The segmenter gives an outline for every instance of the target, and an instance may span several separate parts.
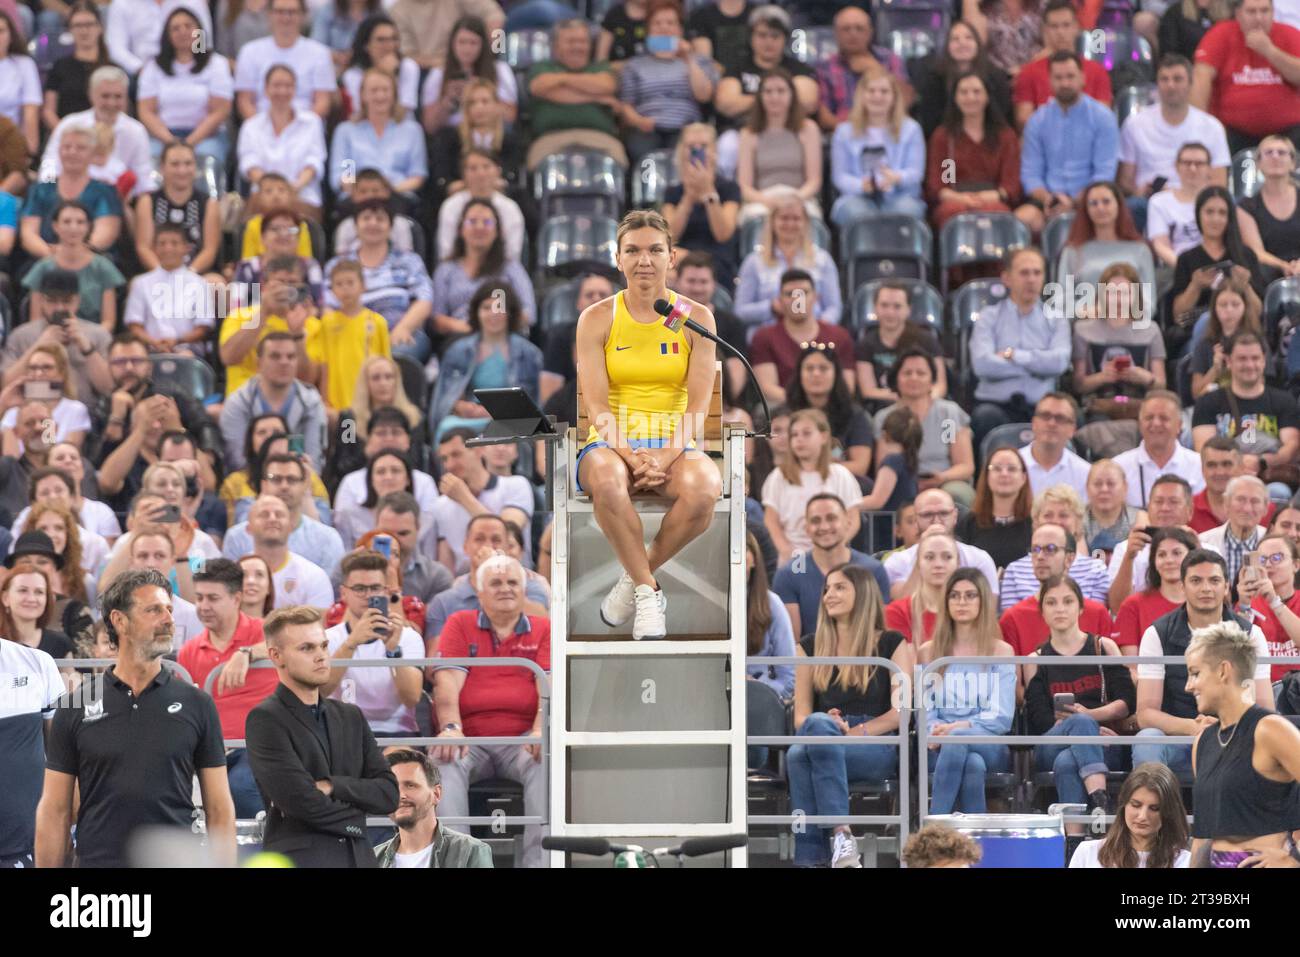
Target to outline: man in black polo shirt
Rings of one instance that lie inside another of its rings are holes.
[[[126,866],[131,835],[139,828],[161,826],[189,830],[195,813],[192,798],[193,777],[198,774],[212,862],[229,867],[235,860],[234,808],[228,785],[220,722],[212,697],[162,668],[162,657],[173,649],[171,594],[167,580],[156,570],[131,570],[118,575],[100,599],[110,644],[118,651],[117,663],[108,669],[98,693],[60,699],[48,740],[44,790],[36,817],[36,866],[59,867],[66,863],[75,785],[80,787],[76,856],[79,867]]]

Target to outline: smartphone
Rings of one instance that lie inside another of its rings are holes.
[[[1140,531],[1149,536],[1153,536],[1158,531],[1160,527],[1156,526],[1149,526],[1141,527]]]
[[[23,388],[23,396],[25,401],[56,401],[62,397],[63,385],[62,381],[40,380],[32,380],[24,383]]]
[[[1068,710],[1075,704],[1075,695],[1072,693],[1057,693],[1053,695],[1053,707],[1056,712],[1063,712]]]
[[[181,511],[179,506],[175,505],[164,505],[154,517],[154,521],[161,523],[176,523],[180,522],[181,516]]]
[[[382,615],[386,617],[389,611],[389,603],[387,595],[371,596],[368,600],[368,607],[378,612]],[[376,632],[386,637],[388,633],[387,628],[376,628]]]
[[[392,555],[392,540],[390,536],[384,535],[378,535],[373,537],[371,544],[373,549],[381,554],[387,559],[391,559]]]
[[[1221,261],[1214,264],[1213,267],[1222,273],[1226,275],[1231,273],[1234,267],[1234,263],[1231,261]]]
[[[1262,569],[1258,551],[1253,551],[1245,554],[1242,568],[1243,570],[1242,577],[1245,582],[1253,582],[1259,579],[1262,574]]]
[[[288,437],[288,450],[290,454],[300,455],[305,453],[304,435],[300,434],[290,434]]]
[[[1132,366],[1132,359],[1130,355],[1124,354],[1115,357],[1114,363],[1117,371],[1122,371],[1126,370]]]
[[[62,327],[71,317],[71,313],[66,310],[60,310],[51,314],[47,321],[49,325]]]
[[[689,151],[689,158],[691,162],[703,166],[707,163],[707,152],[705,147],[699,146],[692,146]]]

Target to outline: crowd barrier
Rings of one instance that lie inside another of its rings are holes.
[[[1137,736],[994,735],[930,736],[928,732],[929,688],[942,668],[952,665],[1041,665],[1041,656],[1012,656],[946,657],[917,667],[910,676],[893,660],[876,657],[755,657],[746,658],[746,666],[809,667],[819,665],[873,665],[887,669],[899,684],[893,695],[900,714],[898,734],[871,736],[805,735],[752,735],[746,737],[747,745],[784,748],[796,745],[886,746],[899,748],[898,813],[889,815],[754,815],[747,818],[749,826],[802,824],[818,826],[849,825],[896,826],[900,850],[909,834],[912,749],[908,746],[913,722],[917,733],[917,791],[920,823],[929,818],[929,746],[996,744],[1011,746],[1058,745],[1085,745],[1131,747],[1154,742]],[[543,716],[542,763],[549,776],[551,756],[550,741],[551,696],[549,675],[533,660],[522,658],[424,658],[412,659],[337,660],[331,663],[339,668],[454,667],[524,667],[536,674]],[[1069,665],[1132,666],[1145,664],[1185,666],[1185,658],[1176,656],[1073,656]],[[551,813],[548,805],[541,814],[440,818],[448,823],[469,826],[547,825]],[[430,735],[379,738],[380,745],[423,747],[448,743]],[[466,741],[481,745],[519,745],[536,743],[538,738],[526,736],[478,737]],[[77,659],[59,662],[60,669],[82,671],[111,666],[116,659]],[[1113,820],[1113,815],[1063,814],[1066,823],[1094,823]],[[225,663],[214,668],[204,681],[203,690],[211,694]],[[191,684],[195,683],[187,670],[170,659],[164,666]],[[1192,745],[1196,739],[1190,736],[1166,736],[1159,743]],[[1258,659],[1261,665],[1295,665],[1295,659],[1269,657]],[[390,826],[388,817],[370,817],[369,826]],[[228,749],[247,746],[244,739],[225,739]],[[274,668],[270,661],[253,662],[250,668]],[[255,822],[238,822],[246,828]]]

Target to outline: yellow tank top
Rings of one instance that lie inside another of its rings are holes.
[[[660,322],[642,323],[633,319],[625,304],[622,291],[615,296],[613,319],[605,347],[605,355],[609,387],[609,405],[612,413],[619,417],[625,436],[631,440],[667,439],[675,433],[679,421],[687,406],[687,377],[691,348],[685,329],[674,333]],[[600,440],[594,422],[587,437],[587,443]],[[677,294],[669,292],[669,300],[676,304]]]

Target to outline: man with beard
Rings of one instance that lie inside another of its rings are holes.
[[[171,595],[167,580],[154,569],[124,571],[101,596],[101,609],[110,645],[117,650],[117,660],[98,681],[60,699],[48,738],[44,787],[36,818],[36,866],[61,867],[67,863],[75,790],[79,790],[76,860],[79,867],[120,867],[128,865],[129,844],[135,830],[160,826],[189,831],[195,814],[191,785],[197,772],[212,864],[232,866],[235,860],[235,812],[228,784],[219,716],[211,696],[162,668],[162,657],[173,649]]]
[[[400,795],[398,807],[391,817],[399,832],[394,838],[374,848],[380,868],[493,868],[491,849],[484,842],[440,825],[435,813],[442,798],[441,776],[437,767],[423,751],[401,748],[388,751],[386,758],[397,779]]]
[[[248,755],[256,782],[268,805],[263,849],[288,856],[297,867],[374,868],[377,863],[366,833],[366,814],[393,814],[399,797],[396,779],[380,751],[359,707],[321,696],[320,690],[330,679],[329,647],[319,609],[296,605],[274,611],[263,623],[263,633],[280,681],[276,690],[249,713],[245,723]]]
[[[152,378],[153,368],[146,345],[128,332],[117,334],[108,350],[108,364],[114,391],[101,399],[94,411],[96,422],[105,424],[99,446],[89,456],[99,469],[101,487],[106,497],[121,490],[124,502],[136,492],[145,467],[158,459],[159,446],[165,432],[188,431],[203,454],[198,458],[204,487],[210,487],[209,474],[222,444],[219,427],[192,396],[177,387],[160,387]],[[149,423],[135,423],[140,414],[146,416]]]

